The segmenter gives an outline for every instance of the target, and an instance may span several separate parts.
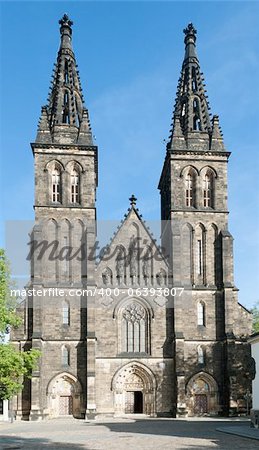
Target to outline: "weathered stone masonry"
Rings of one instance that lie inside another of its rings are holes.
[[[50,249],[39,259],[40,248],[36,249],[32,260],[30,288],[58,288],[64,291],[64,298],[28,297],[21,309],[25,324],[13,333],[12,340],[23,348],[39,348],[42,354],[39,366],[14,402],[17,419],[38,419],[63,415],[73,415],[78,418],[133,413],[167,416],[237,413],[244,410],[246,403],[245,397],[251,386],[251,364],[250,347],[246,340],[250,332],[251,314],[239,304],[233,277],[233,239],[228,229],[227,180],[227,165],[230,154],[225,147],[218,116],[210,117],[204,81],[196,51],[196,31],[191,23],[185,30],[185,54],[177,90],[172,128],[159,184],[161,196],[161,251],[136,207],[136,198],[132,195],[127,213],[106,251],[114,255],[110,260],[103,254],[98,263],[89,256],[96,240],[96,192],[98,180],[97,146],[93,142],[88,111],[85,106],[72,44],[72,21],[65,15],[60,21],[61,43],[53,73],[53,79],[47,105],[42,108],[36,140],[32,145],[35,167],[35,225],[31,236],[38,242],[58,242],[61,248],[82,248],[84,258],[50,259]],[[184,288],[184,296],[173,305],[158,296],[127,294],[127,287],[143,289]],[[93,290],[97,288],[117,288],[118,296],[74,296],[77,289]],[[138,249],[144,243],[143,259],[137,260]],[[155,252],[162,257],[154,258]]]

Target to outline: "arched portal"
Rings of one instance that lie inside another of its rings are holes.
[[[114,394],[114,409],[115,415],[144,413],[152,416],[156,414],[156,381],[153,372],[143,364],[138,362],[131,362],[119,369],[115,374],[112,381],[112,390]]]
[[[187,399],[187,403],[188,415],[194,416],[211,415],[217,414],[219,409],[218,402],[218,388],[217,383],[214,378],[210,375],[204,372],[199,372],[192,377],[187,384],[186,389]]]
[[[49,417],[72,416],[78,418],[82,418],[84,413],[82,406],[82,388],[80,383],[77,378],[72,375],[68,373],[61,373],[53,378],[50,382],[47,390]]]

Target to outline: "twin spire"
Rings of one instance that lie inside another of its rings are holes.
[[[198,33],[191,22],[184,31],[185,37],[184,41],[185,45],[185,53],[180,77],[178,83],[175,106],[173,116],[173,121],[171,133],[167,147],[170,150],[225,150],[222,135],[219,126],[218,116],[214,116],[211,121],[209,112],[210,108],[206,92],[203,75],[200,70],[200,66],[196,50],[196,34]]]
[[[56,63],[54,66],[51,85],[47,105],[43,107],[39,124],[36,142],[47,143],[55,143],[89,145],[93,145],[92,136],[88,112],[84,105],[83,95],[77,66],[72,46],[72,27],[73,23],[66,13],[59,22],[61,39]]]
[[[84,100],[75,58],[72,46],[72,27],[73,23],[66,13],[59,22],[61,39],[57,60],[53,72],[51,85],[47,105],[43,107],[39,123],[36,141],[40,143],[73,144],[92,146],[93,142],[88,112],[84,105]],[[196,36],[197,32],[191,22],[184,31],[185,53],[178,85],[171,134],[166,148],[171,151],[182,150],[208,150],[221,151],[225,150],[221,131],[219,125],[218,116],[214,116],[211,121],[209,111],[210,107],[207,98],[203,75],[200,70],[199,60],[196,51]]]

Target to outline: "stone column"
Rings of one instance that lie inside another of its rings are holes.
[[[96,344],[95,329],[95,312],[96,304],[95,299],[92,295],[88,295],[87,298],[87,397],[87,401],[86,416],[89,418],[93,418],[96,413],[96,400],[95,371],[95,348]],[[95,273],[95,261],[88,258],[87,263],[87,290],[94,292],[96,286]],[[91,222],[87,227],[87,255],[89,255],[91,249],[93,249],[95,244],[96,234],[95,222]]]
[[[175,342],[175,378],[176,384],[175,382],[176,393],[175,397],[176,401],[176,412],[177,416],[181,416],[186,415],[186,409],[185,386],[185,382],[184,361],[184,336],[182,332],[179,331],[174,334],[176,335]]]
[[[31,409],[30,413],[29,420],[40,420],[44,418],[42,401],[41,382],[41,365],[39,361],[39,368],[38,368],[32,372],[31,383]],[[32,348],[37,349],[41,351],[42,349],[42,342],[40,338],[36,338],[34,333],[32,340]]]

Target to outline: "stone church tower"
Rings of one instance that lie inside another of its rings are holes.
[[[185,30],[185,54],[178,86],[171,136],[166,149],[166,156],[159,185],[161,196],[161,248],[157,243],[138,210],[135,196],[130,197],[130,207],[109,244],[96,259],[96,216],[95,197],[97,185],[97,148],[94,144],[87,111],[85,107],[72,45],[72,23],[65,14],[60,21],[61,42],[47,106],[42,108],[36,141],[32,145],[35,164],[35,224],[32,234],[31,261],[31,280],[27,287],[28,295],[23,307],[24,326],[14,331],[12,340],[21,348],[38,348],[42,351],[39,367],[25,383],[24,391],[13,401],[17,418],[33,419],[71,415],[77,418],[138,413],[153,416],[220,414],[242,411],[251,382],[251,367],[250,348],[246,341],[251,325],[250,313],[238,303],[233,277],[233,239],[228,230],[227,187],[227,164],[230,153],[225,149],[217,115],[211,118],[195,44],[196,31],[191,23]]]
[[[161,195],[162,240],[169,251],[174,286],[181,286],[185,288],[185,301],[176,305],[174,317],[175,353],[175,380],[177,385],[178,411],[195,413],[204,410],[219,412],[235,411],[244,405],[244,397],[249,386],[247,378],[248,367],[245,367],[246,356],[249,362],[249,349],[244,339],[250,331],[251,321],[249,312],[238,302],[237,295],[238,289],[234,286],[233,269],[233,239],[228,229],[227,186],[227,166],[230,153],[225,149],[218,116],[210,117],[208,99],[200,66],[196,51],[196,31],[191,23],[185,30],[185,53],[178,85],[171,134],[166,150],[166,156],[159,184]]]
[[[35,167],[35,224],[31,241],[37,243],[31,250],[33,255],[31,266],[31,280],[27,288],[37,290],[50,289],[51,294],[43,296],[32,295],[27,298],[25,321],[26,328],[27,346],[40,349],[42,353],[39,371],[34,371],[31,382],[27,382],[23,395],[18,398],[17,415],[33,419],[47,416],[46,410],[53,410],[53,415],[72,411],[76,417],[84,417],[86,403],[90,405],[94,394],[91,389],[91,375],[94,365],[94,310],[89,300],[86,308],[86,296],[79,297],[75,295],[77,289],[91,288],[94,283],[95,262],[87,257],[89,247],[93,249],[96,238],[96,209],[95,205],[97,181],[97,148],[94,144],[87,109],[85,108],[78,70],[72,46],[72,21],[65,15],[60,21],[61,41],[56,63],[53,72],[48,104],[42,108],[36,140],[32,145]],[[55,403],[55,392],[61,393],[59,408]],[[59,291],[52,293],[51,289],[58,289],[64,292],[62,297]],[[65,374],[56,379],[52,375],[61,373]],[[73,406],[70,393],[73,384]],[[68,248],[73,248],[73,253],[69,254]],[[65,369],[69,366],[69,375]],[[73,257],[76,252],[78,256]]]

